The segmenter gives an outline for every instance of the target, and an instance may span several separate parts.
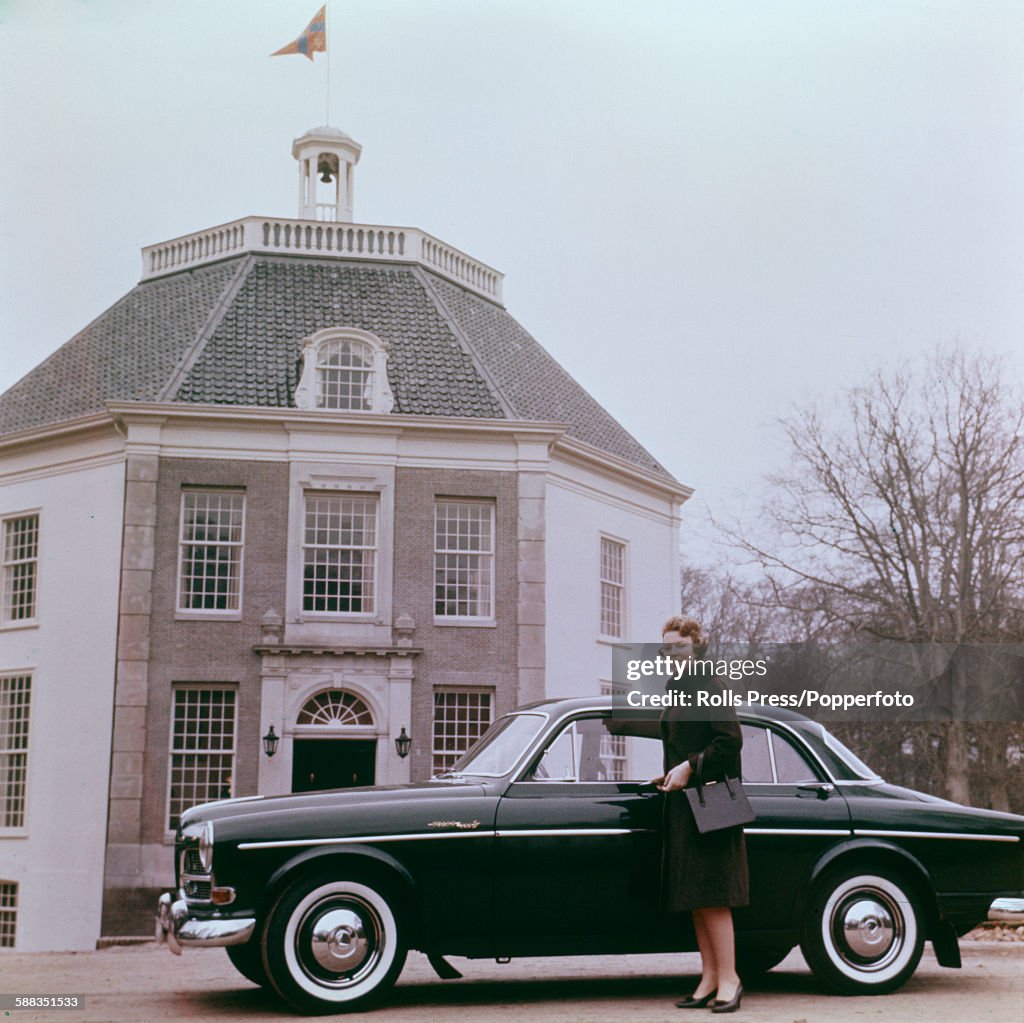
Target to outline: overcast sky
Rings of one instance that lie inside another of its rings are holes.
[[[792,403],[834,393],[877,366],[955,339],[1009,354],[1012,373],[1024,377],[1024,3],[979,1],[819,0],[332,0],[331,121],[364,144],[354,193],[356,221],[418,226],[504,271],[507,308],[680,479],[697,488],[690,519],[706,505],[724,515],[752,505],[781,453],[770,423]],[[0,0],[0,391],[10,385],[132,287],[141,274],[139,247],[249,214],[295,216],[297,190],[290,141],[325,119],[325,60],[267,56],[300,33],[319,0]]]

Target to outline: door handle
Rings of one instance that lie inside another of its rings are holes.
[[[831,794],[836,788],[833,784],[825,782],[803,783],[797,786],[798,792],[814,793],[818,799],[828,799]]]

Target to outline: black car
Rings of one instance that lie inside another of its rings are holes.
[[[270,985],[300,1011],[314,1013],[366,1008],[395,982],[410,948],[423,950],[442,977],[459,975],[442,956],[491,957],[688,951],[697,948],[688,914],[670,917],[659,909],[662,796],[648,780],[661,772],[661,742],[608,731],[611,697],[542,701],[500,718],[450,772],[424,783],[217,802],[192,808],[182,818],[176,841],[177,897],[167,892],[160,899],[157,934],[176,953],[189,946],[224,945],[235,967],[256,984]],[[741,976],[772,968],[798,943],[814,974],[828,989],[857,994],[890,993],[913,973],[928,939],[941,966],[959,967],[958,937],[985,918],[994,899],[1024,896],[1024,816],[970,808],[886,783],[819,724],[785,710],[742,712],[744,782],[757,818],[746,828],[751,884],[750,906],[734,911]]]

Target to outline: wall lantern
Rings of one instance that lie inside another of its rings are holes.
[[[404,726],[401,727],[400,734],[395,740],[396,749],[399,757],[403,759],[407,757],[410,751],[411,743],[411,739],[407,734]]]
[[[263,747],[268,758],[272,758],[276,753],[280,737],[276,735],[273,724],[271,724],[267,733],[262,737]]]

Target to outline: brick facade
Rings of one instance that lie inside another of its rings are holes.
[[[395,615],[407,614],[417,623],[413,643],[423,651],[417,659],[413,695],[411,777],[417,781],[430,776],[433,717],[433,690],[437,686],[491,689],[495,693],[494,715],[506,712],[518,703],[517,549],[518,491],[516,473],[449,469],[399,468],[396,473],[395,527]],[[495,501],[495,624],[491,626],[434,624],[434,509],[436,498],[487,498]]]

